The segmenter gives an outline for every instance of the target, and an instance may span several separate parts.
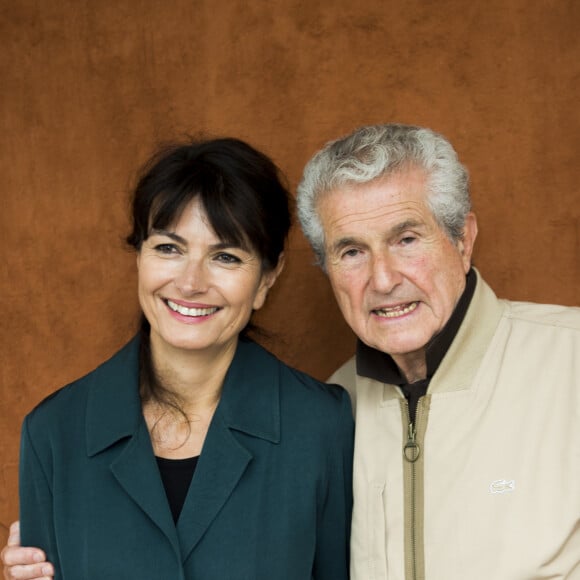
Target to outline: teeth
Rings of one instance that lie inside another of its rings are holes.
[[[393,308],[381,309],[373,310],[377,315],[381,317],[394,318],[402,316],[416,309],[418,305],[418,302],[413,302],[405,306],[398,306]]]
[[[167,300],[167,305],[174,311],[186,316],[190,316],[194,317],[201,316],[206,316],[215,313],[218,309],[217,307],[207,308],[189,308],[179,305],[175,303],[170,300]]]

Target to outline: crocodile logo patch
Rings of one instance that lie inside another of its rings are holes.
[[[500,480],[493,481],[490,485],[489,488],[490,493],[495,494],[501,494],[515,491],[515,480],[498,479]]]

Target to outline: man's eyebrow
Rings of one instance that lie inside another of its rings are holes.
[[[415,229],[424,226],[424,222],[412,219],[408,219],[404,221],[393,226],[389,231],[389,235],[394,236],[400,235],[400,234],[409,229]]]
[[[339,251],[348,246],[356,245],[360,245],[361,241],[356,238],[352,237],[344,237],[346,238],[341,238],[335,241],[331,246],[330,251],[335,253]]]
[[[410,229],[418,229],[424,227],[424,223],[425,222],[413,219],[409,219],[394,225],[387,231],[387,235],[389,238],[397,236]],[[338,252],[344,248],[353,245],[358,246],[366,244],[361,240],[354,237],[350,236],[348,237],[341,238],[335,241],[330,248],[330,252]]]

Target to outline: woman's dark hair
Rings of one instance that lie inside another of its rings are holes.
[[[266,271],[274,269],[283,250],[291,223],[290,212],[290,194],[282,182],[281,173],[272,160],[243,141],[231,137],[173,145],[160,151],[145,165],[134,193],[132,211],[133,229],[126,241],[138,251],[153,229],[164,229],[176,220],[187,204],[193,199],[199,197],[213,229],[221,241],[251,248],[261,257],[263,267]]]
[[[291,223],[291,196],[283,182],[283,176],[272,160],[243,141],[233,138],[219,138],[207,140],[194,140],[165,147],[153,156],[144,166],[135,189],[132,204],[133,230],[127,238],[128,244],[138,251],[153,230],[163,230],[176,221],[189,202],[196,198],[200,200],[215,234],[223,242],[257,252],[265,272],[275,269],[283,252]],[[141,396],[143,400],[153,399],[179,409],[179,405],[155,375],[151,359],[149,339],[150,326],[143,315],[141,325]]]

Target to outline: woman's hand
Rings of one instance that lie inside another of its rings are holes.
[[[14,522],[10,527],[10,531],[7,544],[2,550],[0,557],[4,566],[3,573],[5,580],[53,580],[54,572],[52,565],[46,561],[46,557],[43,551],[37,548],[25,547],[20,547],[20,533],[19,522]]]

